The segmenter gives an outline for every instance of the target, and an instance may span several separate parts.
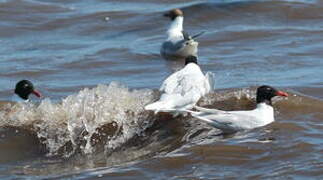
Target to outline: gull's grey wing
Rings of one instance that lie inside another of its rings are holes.
[[[225,132],[233,132],[244,129],[249,129],[255,126],[257,123],[255,116],[251,115],[248,114],[248,111],[222,111],[216,112],[218,111],[212,112],[207,112],[203,111],[205,112],[191,112],[192,116],[198,119],[202,120],[215,127]]]
[[[193,107],[201,112],[208,113],[212,113],[216,114],[221,113],[225,113],[225,111],[220,110],[216,109],[212,109],[204,108],[199,106],[195,106]]]
[[[197,50],[198,42],[193,40],[194,39],[187,40],[183,39],[176,42],[170,41],[166,41],[162,44],[161,51],[162,56],[173,56],[186,57],[190,55],[197,55]]]
[[[162,50],[163,48],[166,52],[167,50],[167,53],[174,53],[180,49],[181,47],[182,49],[182,45],[183,41],[181,41],[183,40],[179,41],[175,43],[174,43],[171,41],[167,41],[162,44]]]

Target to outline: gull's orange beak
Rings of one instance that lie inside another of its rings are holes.
[[[278,96],[288,97],[288,94],[285,92],[281,91],[277,91],[276,94]]]
[[[35,89],[32,93],[39,98],[43,97],[42,96],[40,92],[36,90]]]

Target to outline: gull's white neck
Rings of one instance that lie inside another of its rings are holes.
[[[274,121],[274,110],[272,106],[267,104],[264,102],[262,103],[258,103],[256,108],[255,111],[257,112],[257,116],[258,116],[260,121],[262,125],[265,125],[270,123]]]
[[[268,103],[263,102],[262,103],[258,103],[256,109],[263,110],[273,110],[273,107],[272,106],[267,104]]]
[[[198,64],[190,62],[190,64],[189,62],[186,66],[185,64],[185,68],[196,69],[200,70],[200,68]]]
[[[20,97],[16,94],[14,94],[11,99],[12,102],[29,102],[29,99],[25,100]]]
[[[170,27],[168,29],[167,34],[169,39],[172,38],[177,38],[179,36],[183,37],[182,33],[183,29],[183,22],[184,18],[183,16],[179,16],[175,18],[170,25]]]

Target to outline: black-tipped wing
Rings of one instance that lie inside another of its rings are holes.
[[[190,36],[187,32],[183,31],[182,32],[184,39],[185,40],[192,40],[193,38],[193,40],[198,37],[204,34],[206,31],[203,31],[196,34],[192,36]]]
[[[191,40],[192,38],[187,32],[183,31],[182,32],[184,39],[185,40]]]

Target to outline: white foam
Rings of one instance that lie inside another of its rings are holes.
[[[43,100],[38,106],[28,103],[20,103],[8,108],[13,112],[7,113],[1,112],[0,117],[0,126],[10,126],[28,128],[30,127],[44,143],[48,149],[50,155],[57,155],[68,143],[72,144],[72,150],[67,151],[63,149],[63,154],[67,156],[74,152],[76,149],[80,149],[82,153],[92,153],[95,149],[93,141],[93,135],[97,133],[98,128],[111,124],[113,128],[107,129],[116,132],[104,132],[112,135],[104,142],[102,142],[107,151],[119,147],[129,139],[137,134],[142,132],[152,123],[148,118],[149,113],[144,113],[143,107],[153,99],[153,94],[151,90],[130,90],[126,87],[114,82],[108,85],[99,85],[95,88],[91,89],[86,88],[78,93],[67,97],[58,104],[52,103],[50,99]]]

